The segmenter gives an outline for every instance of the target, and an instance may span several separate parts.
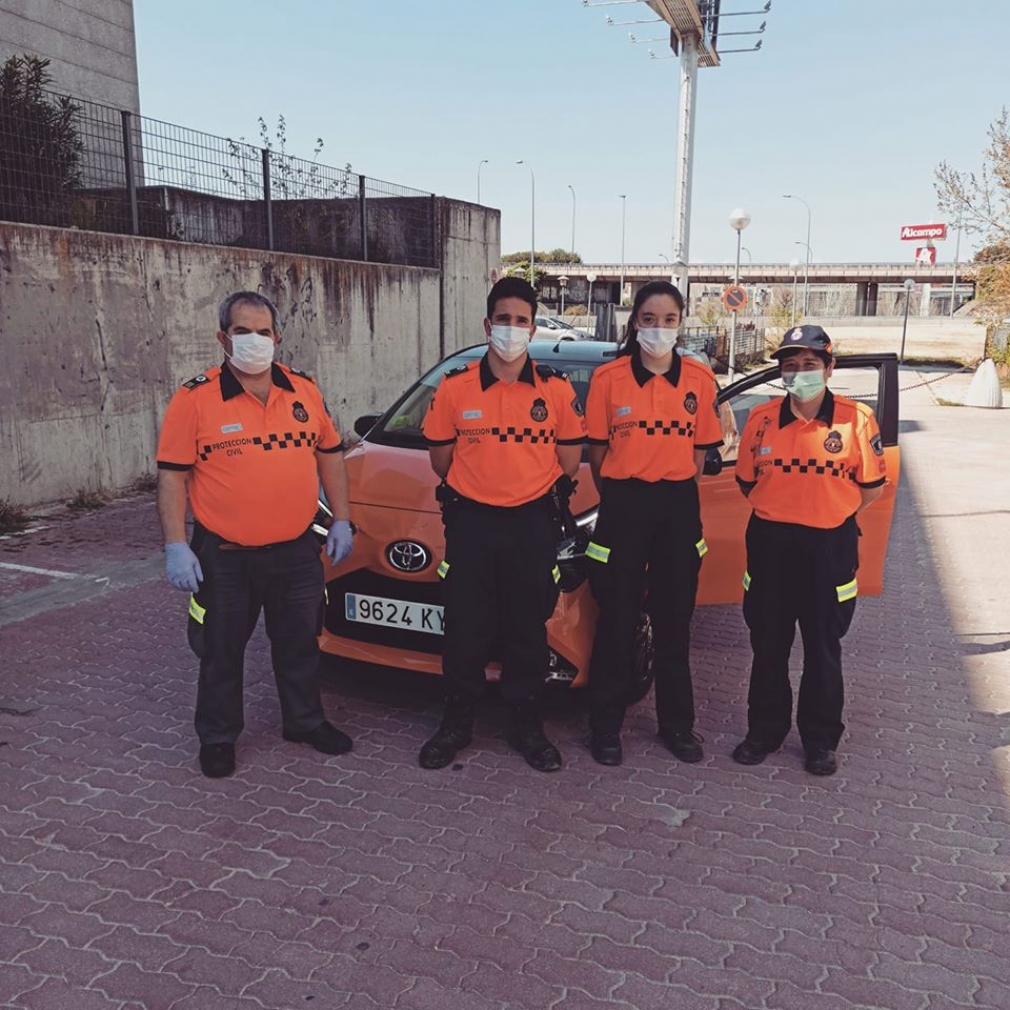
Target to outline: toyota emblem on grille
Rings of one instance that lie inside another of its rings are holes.
[[[389,564],[398,570],[411,573],[421,571],[431,563],[431,556],[428,550],[419,543],[404,540],[395,542],[388,546],[386,553]]]

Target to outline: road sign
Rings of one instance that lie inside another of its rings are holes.
[[[744,288],[738,285],[731,285],[724,289],[722,299],[724,306],[729,310],[735,312],[742,310],[747,305],[747,294]]]
[[[930,244],[929,246],[917,247],[915,251],[915,261],[917,265],[925,265],[932,266],[936,264],[936,248]]]
[[[911,225],[902,226],[900,236],[901,240],[906,241],[937,240],[945,240],[947,236],[947,225],[943,223]]]

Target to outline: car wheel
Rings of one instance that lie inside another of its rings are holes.
[[[632,674],[632,680],[627,692],[626,701],[629,705],[637,703],[646,697],[651,689],[654,681],[652,631],[651,622],[648,614],[642,613],[636,630],[634,664]]]

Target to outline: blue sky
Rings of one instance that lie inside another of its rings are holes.
[[[647,38],[662,35],[662,25],[611,27],[604,21],[652,17],[643,2],[588,8],[576,0],[135,0],[142,113],[225,136],[255,138],[257,116],[288,119],[288,152],[310,157],[317,135],[326,141],[320,161],[450,197],[475,200],[478,162],[482,161],[481,201],[502,211],[502,252],[529,248],[531,202],[529,171],[515,160],[528,158],[536,177],[537,248],[571,245],[574,186],[576,247],[589,262],[620,261],[622,193],[626,194],[625,261],[654,262],[670,252],[676,155],[677,59],[649,60],[646,49],[668,52],[662,45],[630,44],[628,31]],[[723,67],[699,71],[690,258],[696,261],[731,261],[736,247],[728,213],[741,204],[753,217],[742,239],[754,262],[781,262],[803,257],[807,211],[781,194],[798,193],[812,206],[811,245],[815,262],[911,261],[913,244],[898,240],[899,226],[940,219],[933,187],[933,169],[942,159],[967,170],[980,167],[988,126],[1010,100],[1006,47],[1010,18],[1009,0],[774,0],[769,15],[724,19],[723,30],[768,24],[760,53],[725,56]],[[758,9],[764,0],[723,0],[723,11]],[[954,259],[953,231],[939,246],[939,262]],[[962,260],[974,242],[965,237]]]

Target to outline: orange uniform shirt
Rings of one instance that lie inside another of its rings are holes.
[[[602,477],[620,480],[634,478],[649,482],[686,480],[696,476],[694,450],[718,447],[723,442],[716,400],[717,390],[714,375],[701,361],[674,354],[670,368],[665,374],[655,374],[643,366],[637,352],[598,367],[591,378],[586,409],[589,443],[608,446],[601,468]]]
[[[158,468],[190,471],[188,490],[193,515],[205,528],[232,543],[253,547],[295,539],[308,529],[316,512],[319,486],[315,452],[340,452],[340,438],[316,385],[305,373],[275,363],[272,367],[272,383],[266,405],[246,391],[228,368],[216,367],[182,385],[170,401],[161,430],[157,454]]]
[[[486,357],[447,373],[436,391],[424,423],[424,434],[430,446],[455,445],[446,483],[464,497],[493,506],[514,507],[544,496],[562,474],[555,445],[579,445],[585,442],[585,424],[582,405],[566,376],[547,366],[537,365],[528,357],[516,382],[502,382],[493,375]]]
[[[749,501],[758,517],[768,520],[827,529],[837,528],[856,512],[861,502],[860,488],[876,488],[886,481],[884,451],[874,413],[866,405],[827,391],[817,415],[808,422],[793,415],[787,397],[753,408],[742,433],[735,477],[743,489],[749,489]]]

